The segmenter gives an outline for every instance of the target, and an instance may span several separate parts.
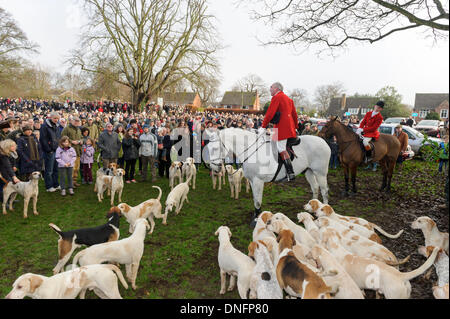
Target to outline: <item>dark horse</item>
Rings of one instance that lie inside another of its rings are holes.
[[[344,169],[345,179],[345,195],[349,196],[349,171],[351,172],[352,182],[352,191],[354,195],[357,191],[356,186],[356,179],[357,167],[363,163],[365,155],[360,143],[360,137],[349,127],[342,124],[336,117],[328,121],[319,134],[320,137],[328,139],[335,134],[339,148],[339,159]],[[382,133],[377,141],[371,140],[374,146],[372,162],[379,162],[383,172],[383,181],[381,191],[390,192],[392,176],[400,150],[400,142],[395,136]]]

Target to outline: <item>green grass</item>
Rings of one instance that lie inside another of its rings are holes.
[[[197,176],[197,190],[190,189],[188,197],[190,202],[185,204],[179,215],[169,214],[167,226],[162,225],[161,220],[157,219],[154,233],[146,237],[144,254],[142,258],[136,282],[138,287],[136,291],[119,286],[121,294],[124,298],[239,298],[237,291],[227,292],[224,297],[219,295],[220,285],[219,269],[217,259],[218,241],[214,233],[220,225],[228,225],[232,232],[231,240],[234,246],[245,253],[252,237],[252,231],[249,226],[250,216],[253,210],[253,201],[250,193],[245,194],[245,184],[238,200],[231,199],[229,185],[223,186],[221,191],[212,190],[212,182],[206,169],[201,167]],[[0,297],[4,297],[10,290],[12,283],[22,274],[29,272],[50,276],[57,261],[57,244],[58,236],[47,225],[52,222],[63,230],[67,230],[100,225],[106,223],[106,213],[110,208],[108,196],[102,203],[98,203],[93,185],[83,185],[75,190],[75,196],[62,197],[59,192],[47,193],[41,180],[38,204],[39,216],[33,216],[30,203],[28,220],[22,218],[23,200],[20,196],[14,212],[9,211],[7,216],[0,215]],[[285,184],[266,184],[262,209],[283,212],[293,219],[311,197],[311,191],[304,177],[298,177],[296,187]],[[382,210],[394,210],[396,203],[387,201],[375,201],[365,205],[354,205],[361,202],[358,198],[338,198],[336,188],[343,187],[342,170],[330,170],[329,179],[331,202],[336,211],[349,215],[370,217]],[[421,170],[432,175],[435,166],[426,163],[411,161],[406,163],[402,174],[396,174],[392,186],[403,196],[417,196],[417,191],[431,193],[438,192],[440,186],[427,184],[425,189],[417,190],[409,180],[412,172]],[[133,206],[158,195],[158,190],[152,188],[153,183],[126,184],[122,197],[123,201]],[[381,182],[381,173],[359,170],[359,185],[363,179],[370,179],[377,188]],[[162,201],[163,205],[169,191],[168,179],[158,179],[155,184],[163,189]],[[128,223],[122,218],[120,228],[121,238],[128,238]],[[418,181],[426,183],[426,174],[417,176]],[[91,291],[87,298],[97,298]],[[124,266],[120,267],[125,274]]]

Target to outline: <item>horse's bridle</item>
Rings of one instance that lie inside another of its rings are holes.
[[[255,141],[240,154],[241,155],[248,151],[252,146],[256,144],[263,135],[267,133],[264,132],[259,135],[258,136]],[[266,143],[268,143],[271,141],[265,141],[263,144],[259,145],[256,148],[252,153],[243,160],[241,164],[245,163],[253,154],[257,152],[262,145]],[[227,154],[231,153],[223,142],[220,137],[220,135],[217,131],[217,136],[221,144],[227,153]],[[212,160],[210,160],[210,163],[217,159],[221,161],[221,165],[224,161],[224,158],[220,157],[219,158]],[[238,171],[235,171],[232,175],[236,173]],[[220,151],[220,154],[222,154],[222,151]],[[215,164],[213,165],[220,166],[216,164]],[[238,157],[240,156],[235,156]]]

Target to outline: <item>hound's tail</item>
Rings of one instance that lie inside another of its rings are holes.
[[[189,184],[193,175],[192,173],[191,173],[188,178],[187,178],[185,183]]]
[[[440,249],[439,247],[435,247],[432,254],[422,266],[413,271],[408,272],[406,273],[402,273],[404,281],[405,280],[410,280],[420,275],[425,272],[428,268],[432,266],[435,260]]]
[[[112,264],[107,264],[106,266],[111,270],[115,272],[123,286],[126,288],[124,289],[128,289],[128,285],[125,280],[121,271],[118,267]]]
[[[407,257],[395,263],[394,262],[386,261],[386,265],[387,264],[391,266],[396,266],[401,265],[409,261],[409,260],[411,256],[412,255],[408,255]]]
[[[86,249],[79,252],[74,256],[72,264],[72,269],[73,269],[77,268],[77,264],[79,259],[84,256],[86,250]]]
[[[160,200],[162,195],[162,191],[160,187],[156,186],[152,186],[153,188],[157,188],[159,191],[159,195],[157,199],[159,202]]]
[[[372,222],[372,226],[379,232],[383,235],[389,238],[394,239],[398,238],[403,232],[403,230],[401,230],[395,235],[390,234],[385,231],[380,227],[377,225],[373,223]]]
[[[62,231],[59,227],[52,223],[51,224],[50,222],[49,227],[52,229],[61,237],[63,237],[63,235]]]

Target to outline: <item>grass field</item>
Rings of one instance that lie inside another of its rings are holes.
[[[169,213],[167,226],[162,225],[161,220],[157,220],[154,232],[145,239],[145,247],[136,282],[138,287],[136,291],[118,286],[123,298],[219,298],[220,280],[217,258],[218,240],[213,234],[220,225],[228,225],[233,233],[231,240],[234,246],[246,253],[252,234],[249,223],[253,205],[250,193],[246,195],[244,186],[239,200],[231,199],[228,181],[221,191],[212,191],[212,183],[207,170],[202,166],[197,176],[197,189],[189,192],[189,201],[178,216]],[[33,216],[30,203],[29,219],[22,219],[23,202],[21,196],[14,212],[8,211],[8,216],[0,215],[0,297],[4,297],[10,290],[12,284],[17,277],[28,272],[50,276],[57,261],[57,235],[47,225],[52,222],[64,230],[101,225],[106,222],[105,215],[110,208],[109,197],[99,204],[92,185],[83,185],[75,190],[75,196],[62,197],[59,192],[47,193],[41,180],[38,206],[39,216]],[[379,220],[383,226],[383,219],[379,213],[399,210],[401,198],[424,196],[437,196],[441,204],[443,196],[439,195],[441,185],[433,179],[427,178],[427,174],[433,174],[439,181],[443,178],[433,173],[434,165],[415,161],[406,163],[402,174],[393,183],[396,200],[377,199],[364,203],[367,193],[364,189],[371,185],[378,188],[381,181],[381,174],[360,170],[359,184],[362,188],[360,198],[340,198],[338,193],[343,183],[341,170],[331,170],[329,174],[330,202],[337,212]],[[282,211],[293,219],[312,195],[305,178],[299,176],[294,185],[280,184],[269,184],[264,188],[263,210]],[[125,185],[122,200],[132,206],[158,195],[151,182]],[[163,205],[169,191],[168,179],[164,178],[154,183],[163,189],[162,201]],[[128,237],[128,223],[122,218],[120,228],[121,238]],[[239,298],[237,291],[225,293],[224,298]],[[384,220],[386,229],[396,231],[397,226]],[[414,180],[410,179],[419,171],[425,172]],[[91,291],[87,298],[97,298]],[[404,256],[407,252],[398,254]]]

